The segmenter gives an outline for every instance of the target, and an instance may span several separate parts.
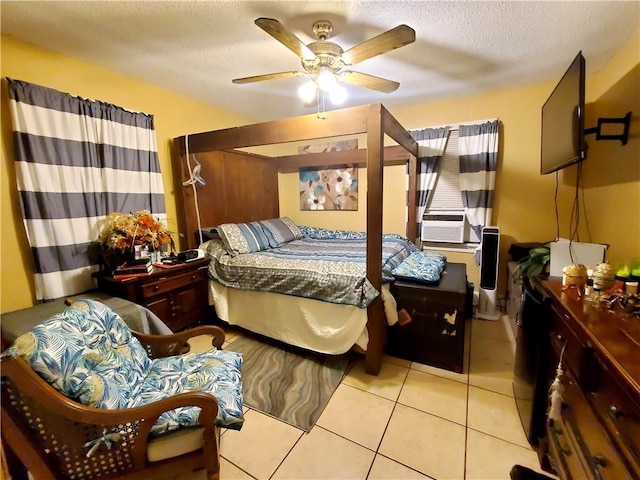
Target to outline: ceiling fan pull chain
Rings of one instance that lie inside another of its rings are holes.
[[[327,118],[323,115],[325,110],[325,94],[324,90],[320,89],[318,89],[318,97],[317,108],[318,106],[317,117],[318,119],[323,120]]]

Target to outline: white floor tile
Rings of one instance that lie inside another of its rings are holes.
[[[541,473],[547,474],[540,469],[536,452],[529,448],[521,447],[474,430],[469,429],[467,435],[467,449],[466,480],[508,480],[510,470],[514,465],[519,464],[533,469]]]
[[[220,460],[220,478],[226,480],[251,480],[255,478],[245,472],[225,459],[221,457]]]
[[[461,425],[466,425],[467,394],[467,385],[456,381],[412,369],[409,373],[397,402],[457,423]]]
[[[430,478],[406,466],[396,462],[381,455],[377,454],[370,472],[366,480],[422,480]]]
[[[230,430],[221,436],[220,448],[221,456],[252,476],[261,479],[270,477],[287,454],[303,434],[301,430],[253,410],[249,410],[245,415],[245,421],[241,431]]]
[[[389,458],[429,476],[440,480],[449,479],[462,479],[464,475],[465,447],[465,427],[420,411],[398,404],[393,413],[388,427],[379,450],[381,454]]]
[[[317,426],[312,429],[310,433],[303,436],[293,449],[287,456],[271,478],[272,480],[281,479],[301,480],[347,479],[352,480],[365,479],[375,456],[374,452],[321,428]]]
[[[383,357],[383,361],[396,364],[397,365],[405,367],[410,367],[412,362],[409,360],[384,354]]]
[[[468,427],[509,442],[528,448],[529,444],[524,433],[514,398],[471,386],[469,390],[468,413]]]
[[[220,458],[220,478],[226,480],[253,480],[254,478],[243,471],[223,458]],[[173,480],[207,480],[206,471],[205,469],[198,469],[198,470],[186,472],[172,479]]]
[[[509,396],[513,396],[513,390],[512,386],[513,376],[513,364],[505,363],[481,357],[471,356],[470,360],[469,377],[469,384],[481,388],[505,395]]]
[[[394,402],[347,385],[342,383],[337,389],[319,419],[317,425],[373,450],[377,449],[387,425],[394,407]]]
[[[496,340],[509,342],[513,336],[508,330],[509,326],[507,321],[502,318],[496,321],[474,318],[471,320],[472,334],[473,338],[490,338]]]
[[[364,370],[364,361],[361,360],[354,364],[347,376],[343,379],[343,383],[354,387],[383,397],[396,402],[409,368],[385,361],[382,362],[381,369],[378,376],[368,375]]]
[[[468,384],[468,360],[465,356],[464,368],[462,373],[459,373],[428,365],[425,365],[414,361],[411,365],[412,369],[427,373],[459,382],[464,384]]]
[[[514,344],[508,340],[501,340],[489,337],[476,337],[472,335],[470,349],[470,355],[473,357],[481,357],[496,362],[513,365],[514,361]]]

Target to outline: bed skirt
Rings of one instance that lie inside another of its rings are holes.
[[[366,326],[367,322],[367,309],[345,304],[336,304],[313,299],[276,293],[242,290],[226,287],[215,281],[209,280],[209,304],[214,306],[218,317],[228,323],[288,344],[320,353],[336,355],[346,353],[355,345],[366,351],[369,338]],[[386,317],[389,325],[395,324],[397,320],[396,302],[389,290],[389,285],[383,285],[382,294]]]

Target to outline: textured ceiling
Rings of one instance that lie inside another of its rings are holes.
[[[275,18],[307,44],[314,39],[310,28],[315,20],[329,19],[335,26],[331,40],[346,49],[403,23],[417,31],[415,43],[355,65],[350,69],[400,82],[400,89],[388,95],[347,84],[349,99],[346,106],[380,102],[390,108],[560,78],[578,51],[583,50],[589,74],[598,71],[640,26],[640,2],[591,2],[579,1],[561,2],[371,1],[217,1],[196,2],[138,1],[117,2],[1,1],[1,32],[23,41],[113,70],[261,121],[314,112],[314,108],[305,108],[297,97],[296,89],[305,79],[293,78],[238,85],[230,83],[233,78],[300,69],[300,59],[253,23],[257,17]]]

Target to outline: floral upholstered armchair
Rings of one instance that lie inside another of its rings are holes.
[[[2,356],[2,442],[13,451],[35,478],[146,478],[205,467],[209,479],[219,479],[218,427],[240,429],[243,423],[241,370],[242,358],[240,354],[215,349],[203,354],[181,353],[189,350],[187,341],[190,336],[207,333],[213,336],[212,345],[221,348],[225,333],[217,327],[201,327],[173,335],[142,335],[131,331],[119,316],[102,303],[94,300],[80,300],[20,337]]]

